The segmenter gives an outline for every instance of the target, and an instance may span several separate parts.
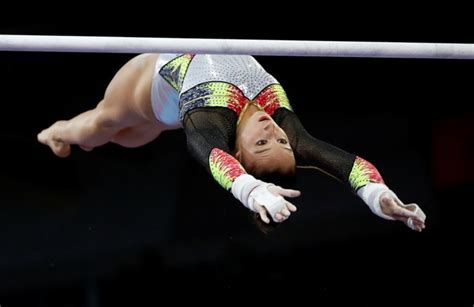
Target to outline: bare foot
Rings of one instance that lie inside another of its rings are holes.
[[[70,155],[71,151],[71,146],[63,141],[56,138],[54,138],[52,130],[54,128],[52,127],[49,128],[44,130],[37,135],[37,138],[39,142],[50,147],[54,154],[59,157],[67,157]]]

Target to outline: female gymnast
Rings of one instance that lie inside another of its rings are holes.
[[[317,139],[307,132],[292,109],[284,90],[277,80],[271,75],[251,56],[231,55],[159,54],[142,54],[133,58],[118,71],[106,89],[104,97],[95,108],[66,121],[58,121],[38,134],[38,141],[48,146],[58,157],[68,157],[74,144],[87,151],[110,142],[127,147],[136,147],[144,145],[156,139],[163,130],[184,129],[190,154],[206,169],[221,186],[232,193],[245,207],[257,213],[264,223],[280,223],[289,217],[297,208],[284,198],[299,197],[300,191],[286,189],[268,182],[257,179],[269,174],[291,176],[295,173],[296,163],[314,167],[348,185],[369,207],[373,213],[385,219],[402,221],[411,229],[421,232],[425,227],[425,213],[415,204],[405,204],[387,187],[378,171],[370,162]]]

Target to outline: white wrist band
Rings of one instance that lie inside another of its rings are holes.
[[[386,185],[378,183],[371,183],[371,182],[366,185],[357,191],[358,196],[366,203],[373,213],[385,219],[389,220],[393,220],[395,219],[383,213],[381,209],[380,202],[380,197],[382,193],[387,192],[391,193],[393,197],[397,198],[396,194],[387,187]]]
[[[283,220],[276,220],[276,214],[286,208],[286,201],[282,196],[271,193],[268,187],[273,186],[273,184],[266,183],[260,180],[259,180],[248,174],[243,174],[236,178],[233,183],[231,189],[233,195],[246,207],[255,212],[258,212],[253,203],[256,202],[265,208],[270,215],[273,221],[278,222]]]
[[[254,199],[250,198],[250,193],[257,187],[264,183],[264,182],[257,179],[251,175],[247,174],[242,174],[234,180],[233,185],[232,183],[231,191],[234,197],[240,201],[244,206],[255,212],[257,212],[253,206],[253,200]]]

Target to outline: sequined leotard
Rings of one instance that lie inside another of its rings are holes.
[[[230,154],[234,144],[237,119],[245,105],[251,101],[257,102],[287,134],[298,164],[308,165],[317,168],[347,184],[355,191],[365,186],[370,182],[383,183],[382,178],[376,168],[366,160],[312,137],[305,129],[293,111],[283,87],[251,56],[233,55],[225,55],[161,54],[156,64],[151,96],[153,109],[158,120],[172,127],[183,127],[186,134],[189,151],[212,175],[215,180],[225,189],[230,190],[235,179],[246,172],[242,165]]]

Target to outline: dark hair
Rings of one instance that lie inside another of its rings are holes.
[[[270,223],[268,224],[262,221],[259,214],[260,213],[252,212],[251,215],[252,222],[254,223],[258,230],[260,230],[263,234],[267,235],[274,231],[279,225],[281,223],[277,223],[273,221],[271,217],[270,218]]]

